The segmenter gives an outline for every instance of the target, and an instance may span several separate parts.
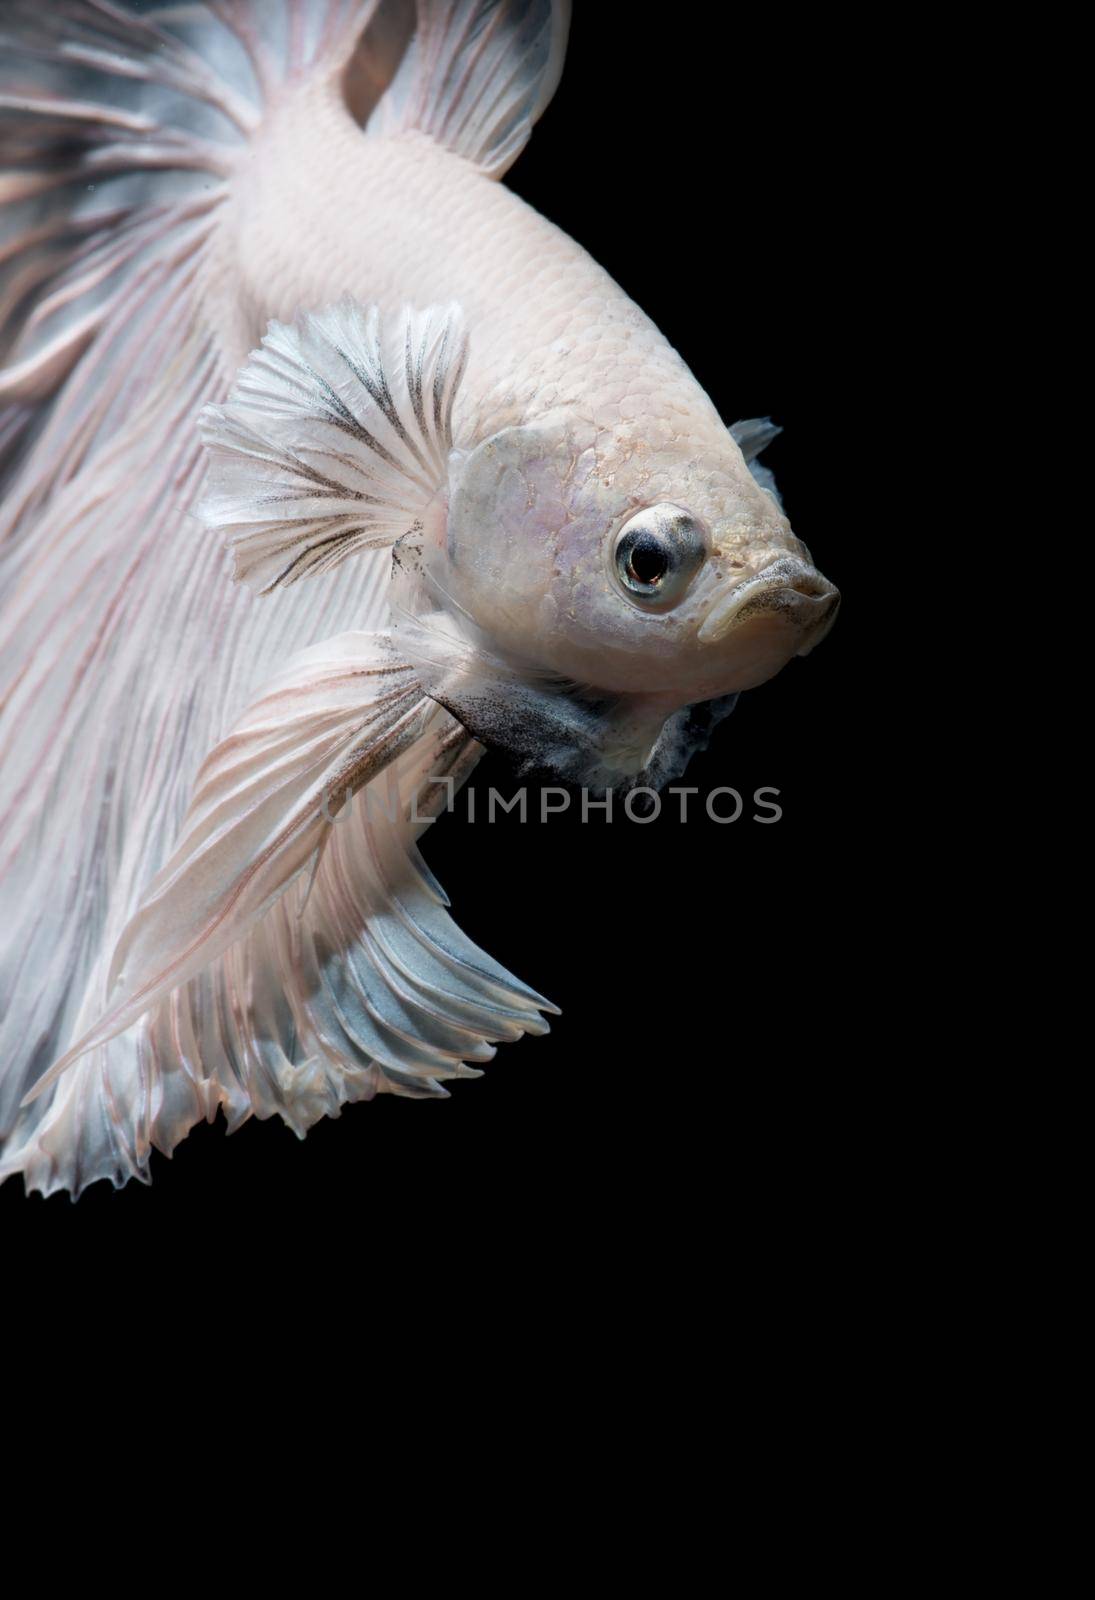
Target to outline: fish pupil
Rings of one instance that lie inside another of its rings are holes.
[[[629,561],[630,572],[635,581],[645,585],[658,583],[665,575],[667,564],[666,552],[658,541],[650,536],[638,538],[631,550]]]

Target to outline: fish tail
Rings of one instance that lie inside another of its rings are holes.
[[[5,0],[0,10],[0,902],[0,1172],[24,1170],[46,1103],[19,1110],[24,1093],[79,1032],[79,1020],[100,1006],[103,966],[142,885],[164,858],[185,805],[187,727],[198,715],[184,642],[206,614],[232,628],[223,557],[188,515],[204,468],[195,419],[203,404],[226,393],[232,377],[204,314],[206,283],[234,173],[274,94],[322,65],[334,70],[376,7],[333,0],[210,0],[209,4],[138,10],[120,0]],[[81,1151],[58,1154],[53,1176],[73,1189],[96,1177],[141,1172],[148,1142],[134,1130],[136,1090],[90,1078],[83,1086]]]
[[[422,131],[494,176],[501,176],[521,149],[560,79],[569,20],[569,0],[345,0],[221,0],[136,14],[124,0],[6,0],[0,20],[0,494],[0,551],[3,559],[45,501],[136,414],[189,327],[195,288],[238,164],[272,103],[298,83],[338,74],[354,115],[370,137]]]
[[[417,0],[218,0],[140,9],[124,0],[5,0],[0,12],[0,902],[0,1178],[19,1171],[29,1188],[79,1190],[94,1179],[146,1178],[151,1148],[170,1150],[197,1119],[229,1107],[232,1121],[284,1105],[289,1090],[256,1087],[314,1067],[298,1055],[303,998],[283,1017],[296,924],[259,922],[240,946],[166,997],[155,1014],[93,1049],[34,1100],[27,1095],[104,1014],[113,950],[176,843],[205,753],[234,726],[247,695],[289,655],[378,612],[382,567],[362,561],[358,579],[316,577],[276,620],[229,578],[219,538],[192,514],[205,470],[196,420],[204,404],[225,398],[234,374],[209,313],[214,277],[231,270],[222,227],[236,174],[273,103],[294,85],[336,73],[367,136],[419,128],[497,176],[514,158],[559,77],[567,16],[560,0]],[[323,873],[349,872],[343,839],[321,859],[309,903],[342,927],[342,905]],[[486,1031],[479,1012],[443,978],[422,987],[432,1008],[453,1007],[464,1033]],[[238,1047],[239,997],[260,959],[267,973],[263,1019],[248,1021]],[[239,1062],[277,1023],[288,1049],[249,1076]],[[394,1022],[379,1057],[397,1075],[401,1048]],[[437,1065],[429,1053],[406,1070],[408,1092]],[[519,1033],[532,1002],[521,997],[504,1026]],[[350,1095],[326,1086],[315,1100],[325,1108]],[[440,928],[438,969],[453,961]]]
[[[9,489],[0,534],[9,543],[37,506],[78,468],[98,440],[117,431],[142,404],[170,335],[179,336],[187,319],[188,292],[230,189],[233,172],[272,99],[291,83],[340,66],[381,4],[326,0],[224,0],[138,13],[121,0],[5,0],[0,27],[0,487]],[[122,362],[127,380],[104,391],[95,376]]]

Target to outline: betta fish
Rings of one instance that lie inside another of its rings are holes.
[[[479,1072],[499,1043],[546,1031],[551,1005],[462,935],[417,848],[423,830],[488,745],[577,784],[656,787],[677,773],[737,696],[811,649],[831,625],[838,598],[792,530],[758,454],[777,430],[764,420],[727,427],[679,354],[586,251],[500,183],[560,81],[569,19],[565,0],[243,0],[151,5],[112,0],[11,0],[0,15],[0,1168],[41,1193],[147,1177],[153,1148],[169,1154],[199,1119],[279,1116],[297,1133],[380,1091],[423,1097]]]

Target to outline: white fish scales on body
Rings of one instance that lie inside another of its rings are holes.
[[[153,1147],[169,1153],[198,1118],[280,1115],[296,1131],[380,1091],[427,1096],[480,1069],[498,1042],[545,1030],[550,1005],[463,937],[416,849],[426,780],[466,777],[486,742],[573,779],[618,785],[661,781],[688,757],[688,731],[815,644],[831,623],[837,598],[793,533],[756,455],[776,430],[760,422],[727,429],[677,352],[587,253],[498,182],[558,83],[569,20],[562,3],[297,0],[152,9],[76,0],[49,13],[17,2],[5,15],[0,92],[0,470],[2,886],[7,923],[0,965],[0,1171],[44,1191],[146,1176]]]

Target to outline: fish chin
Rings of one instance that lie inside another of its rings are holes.
[[[696,634],[700,645],[718,654],[717,676],[726,691],[753,688],[775,675],[794,656],[808,654],[830,630],[841,599],[835,587],[807,562],[790,556],[779,559],[755,576],[718,592]]]

